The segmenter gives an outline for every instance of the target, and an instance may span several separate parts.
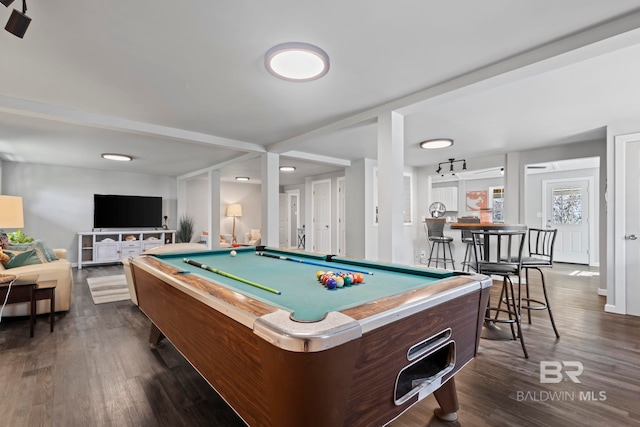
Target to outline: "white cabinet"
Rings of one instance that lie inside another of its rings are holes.
[[[113,263],[119,262],[123,259],[139,255],[144,252],[154,247],[169,243],[175,243],[175,230],[138,230],[134,231],[117,231],[83,232],[78,233],[78,269],[80,269],[85,265]]]
[[[458,211],[458,188],[453,186],[448,187],[444,187],[432,188],[431,193],[431,197],[429,203],[429,205],[434,202],[440,202],[444,204],[447,211]]]

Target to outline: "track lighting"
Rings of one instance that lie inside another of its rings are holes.
[[[23,1],[22,13],[15,9],[13,10],[7,23],[5,27],[5,30],[20,38],[23,38],[31,22],[31,18],[29,18],[26,14],[27,9],[26,0]],[[14,0],[0,0],[4,5],[8,7]]]
[[[449,172],[454,175],[454,163],[461,162],[462,162],[462,170],[467,170],[466,160],[465,159],[457,160],[453,158],[451,158],[447,160],[449,161],[439,163],[436,172],[437,174],[441,174],[442,170],[442,164],[446,165],[448,162],[449,166]],[[444,176],[444,174],[441,175]]]

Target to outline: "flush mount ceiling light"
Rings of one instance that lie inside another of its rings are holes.
[[[32,19],[25,15],[27,10],[26,0],[23,1],[22,13],[15,9],[13,10],[7,23],[4,29],[20,38],[23,38]],[[4,5],[8,7],[14,0],[0,0]]]
[[[126,155],[111,153],[104,153],[100,156],[105,159],[117,161],[131,161],[133,157]]]
[[[235,177],[235,180],[240,181],[249,181],[250,179],[249,177],[243,176],[242,176]]]
[[[329,71],[330,63],[328,55],[323,50],[316,46],[307,43],[297,42],[290,42],[277,45],[268,50],[265,56],[265,67],[272,75],[285,80],[302,82],[318,79],[325,75]]]
[[[424,141],[420,143],[420,147],[424,149],[437,149],[449,147],[453,145],[454,141],[451,139],[441,138],[433,139]]]
[[[279,170],[283,172],[292,172],[296,170],[296,167],[292,166],[280,166]]]

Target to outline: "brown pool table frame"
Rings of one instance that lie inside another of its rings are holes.
[[[451,338],[455,343],[455,366],[439,380],[443,384],[433,392],[445,415],[459,410],[453,376],[476,355],[491,280],[483,276],[455,276],[422,288],[345,310],[341,314],[363,324],[361,336],[351,335],[343,342],[313,351],[305,348],[295,351],[281,347],[275,342],[258,335],[255,326],[261,318],[280,310],[192,274],[176,274],[176,269],[152,257],[143,256],[131,260],[133,276],[140,309],[153,321],[149,341],[155,345],[165,336],[238,414],[250,426],[368,426],[383,425],[396,418],[424,396],[417,394],[398,406],[394,401],[394,390],[398,373],[410,363],[407,356],[410,347],[443,330],[451,327]],[[416,301],[436,299],[441,302],[425,309],[408,309],[405,316],[391,322],[378,321],[366,326],[367,320],[398,307],[415,306]],[[480,281],[480,285],[451,299],[446,297],[456,289]]]

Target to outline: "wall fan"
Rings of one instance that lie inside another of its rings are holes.
[[[444,204],[440,202],[433,202],[429,207],[429,212],[432,218],[438,218],[444,216],[445,212],[446,212],[446,208]]]

